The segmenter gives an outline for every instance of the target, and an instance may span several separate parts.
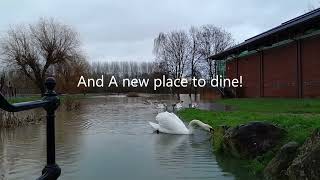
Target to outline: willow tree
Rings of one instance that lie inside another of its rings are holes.
[[[2,60],[6,65],[11,66],[23,72],[28,78],[32,80],[39,89],[42,95],[45,93],[45,89],[44,82],[49,69],[56,65],[77,60],[79,57],[83,57],[80,53],[80,44],[77,33],[70,27],[64,24],[57,22],[52,19],[41,19],[35,24],[29,24],[28,26],[22,25],[11,28],[3,39],[1,47],[2,52]]]

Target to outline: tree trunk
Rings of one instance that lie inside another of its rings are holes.
[[[45,93],[46,89],[45,88],[44,79],[40,78],[41,77],[36,77],[34,81],[34,82],[40,91],[41,95],[41,97],[43,97]]]
[[[195,95],[194,99],[196,103],[197,100],[197,87],[195,87],[194,90],[194,97]]]
[[[176,90],[177,99],[180,101],[180,88],[177,87]]]
[[[40,91],[41,95],[41,97],[43,97],[46,91],[44,83],[42,81],[38,83],[38,87]]]

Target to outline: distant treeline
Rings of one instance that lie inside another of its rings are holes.
[[[49,76],[54,76],[57,80],[57,86],[56,90],[60,93],[85,93],[96,92],[117,93],[133,91],[137,92],[154,93],[173,93],[178,94],[188,89],[172,88],[160,88],[155,92],[152,84],[154,78],[160,78],[164,75],[169,78],[175,79],[186,78],[202,78],[211,79],[220,72],[216,61],[207,59],[210,55],[218,53],[233,45],[233,39],[230,33],[221,28],[210,25],[206,25],[198,27],[192,27],[188,30],[184,30],[167,32],[161,32],[154,40],[154,46],[153,51],[155,58],[149,62],[131,61],[105,61],[89,63],[89,61],[82,51],[79,35],[72,27],[58,22],[52,19],[40,19],[37,23],[13,27],[1,38],[0,47],[0,56],[2,68],[1,72],[0,91],[10,96],[17,94],[45,93],[44,80]],[[148,87],[128,88],[124,87],[112,88],[78,88],[77,84],[81,76],[88,78],[99,78],[102,74],[107,78],[114,75],[119,80],[126,78],[142,78],[149,79],[151,83]],[[196,92],[198,89],[190,87],[188,93]]]
[[[140,79],[144,78],[145,79],[150,79],[148,87],[139,87],[133,88],[125,87],[121,87],[122,83],[118,83],[119,87],[109,87],[100,88],[96,87],[86,88],[86,92],[95,92],[118,93],[134,92],[155,93],[169,93],[173,91],[168,88],[161,88],[155,92],[153,89],[153,78],[161,78],[164,73],[160,71],[158,71],[155,62],[125,61],[107,61],[105,62],[94,62],[90,65],[90,69],[87,78],[92,78],[96,79],[101,77],[101,75],[104,75],[105,79],[109,79],[113,76],[115,76],[118,82],[122,82],[122,79],[131,79],[135,78]]]

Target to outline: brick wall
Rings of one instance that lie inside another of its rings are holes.
[[[243,76],[244,87],[240,89],[241,93],[237,94],[241,97],[256,97],[260,96],[271,97],[320,97],[320,36],[315,37],[311,37],[300,41],[296,41],[286,45],[269,49],[259,53],[239,58],[237,66],[237,60],[229,61],[227,64],[227,78],[235,78],[237,73],[237,68],[238,66],[238,74]],[[261,60],[261,53],[263,58]]]
[[[238,73],[239,77],[242,76],[243,80],[243,86],[241,89],[241,93],[238,95],[245,97],[259,97],[260,95],[260,56],[259,54],[255,54],[253,55],[247,56],[239,59],[238,62]]]
[[[264,51],[264,97],[297,97],[297,47],[296,43],[291,43],[291,44],[284,46],[271,49]]]
[[[303,85],[302,89],[304,98],[305,97],[320,97],[320,37],[318,36],[319,37],[315,37],[302,40],[301,46],[302,68],[302,73]]]

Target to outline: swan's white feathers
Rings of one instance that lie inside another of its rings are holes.
[[[160,124],[152,123],[154,122],[149,122],[153,129],[163,133],[174,134],[192,134],[193,132],[193,126],[195,125],[199,126],[203,129],[207,131],[212,131],[212,127],[209,125],[202,122],[198,120],[193,120],[189,123],[188,128],[185,125],[179,117],[177,117],[174,113],[164,112],[160,112],[156,117],[156,121]]]
[[[189,130],[187,128],[183,122],[173,113],[165,112],[161,112],[163,113],[159,113],[156,117],[156,121],[158,121],[159,131],[164,133],[175,134],[190,134]]]
[[[177,110],[181,110],[183,107],[181,103],[177,103],[175,106],[175,107]]]
[[[154,122],[149,122],[149,123],[151,126],[155,131],[158,130],[159,130],[160,126],[159,128],[159,124],[153,123]]]

